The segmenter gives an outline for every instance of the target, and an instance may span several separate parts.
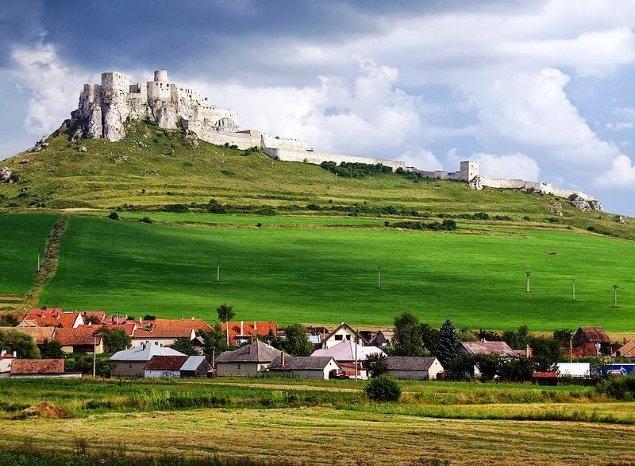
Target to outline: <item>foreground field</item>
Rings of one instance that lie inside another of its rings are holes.
[[[344,463],[383,464],[441,462],[484,464],[538,464],[569,463],[599,464],[628,462],[635,448],[635,403],[617,403],[584,387],[538,387],[517,384],[405,383],[402,402],[380,404],[367,402],[360,391],[361,382],[307,382],[283,379],[218,379],[214,380],[178,381],[4,380],[0,401],[0,450],[28,453],[0,453],[0,462],[32,457],[39,452],[57,452],[97,456],[116,455],[121,464],[140,464],[143,458],[216,459],[220,462],[239,463],[246,462],[339,464]],[[11,406],[18,400],[29,406],[43,401],[66,409],[53,418],[42,418],[49,413],[59,413],[53,407],[31,416],[20,406]],[[538,419],[526,422],[512,419]]]
[[[330,227],[305,217],[280,224],[257,225],[237,222],[213,226],[145,224],[139,222],[113,221],[104,218],[72,217],[62,245],[59,271],[42,293],[40,304],[79,309],[103,309],[112,313],[139,315],[148,313],[167,317],[192,316],[215,319],[215,308],[222,302],[233,304],[239,320],[272,319],[286,324],[295,321],[333,323],[346,320],[358,324],[389,324],[397,313],[410,309],[423,321],[438,325],[448,317],[461,327],[507,329],[526,324],[533,330],[550,330],[581,325],[601,325],[611,331],[631,331],[635,317],[635,262],[635,242],[592,235],[502,227],[485,233],[473,228],[466,233],[400,231],[379,225],[353,224]],[[620,309],[612,308],[612,284],[619,284]],[[532,293],[525,293],[525,271],[532,271]],[[577,300],[571,301],[571,277],[576,276]],[[221,261],[221,283],[215,283],[217,261]],[[382,291],[376,289],[378,266],[382,273]]]

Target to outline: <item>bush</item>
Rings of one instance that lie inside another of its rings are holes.
[[[189,209],[187,205],[181,204],[170,204],[165,206],[164,205],[163,211],[167,212],[178,213],[188,213]]]
[[[112,220],[119,220],[119,216],[117,212],[116,211],[112,211],[109,215],[108,218]]]
[[[490,218],[488,214],[484,212],[479,212],[472,215],[473,219],[478,220],[489,220],[489,218]]]
[[[143,217],[139,220],[144,223],[149,224],[153,223],[153,221],[150,217],[146,216]]]
[[[398,401],[401,395],[401,389],[397,381],[394,377],[383,375],[376,378],[371,379],[367,384],[364,390],[369,399],[376,401],[386,402],[387,401]]]
[[[603,393],[614,398],[619,400],[632,401],[635,399],[635,375],[630,375],[628,376],[611,378],[611,379],[605,381],[596,387],[596,389],[599,393]]]

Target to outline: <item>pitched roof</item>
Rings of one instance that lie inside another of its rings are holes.
[[[387,358],[388,370],[415,371],[428,370],[437,359],[434,357],[418,357],[396,356],[391,356]]]
[[[14,375],[53,374],[60,374],[64,373],[64,359],[16,359],[12,362],[11,369],[11,374]]]
[[[575,332],[584,336],[588,341],[593,342],[609,343],[611,342],[610,338],[606,332],[604,331],[602,327],[581,327]]]
[[[252,343],[241,347],[235,350],[223,352],[216,360],[217,363],[248,362],[260,362],[267,363],[272,361],[280,354],[280,350],[279,350],[258,340],[256,340]]]
[[[42,344],[47,340],[53,340],[56,329],[55,327],[0,327],[0,331],[14,331],[26,334],[32,337],[37,345]]]
[[[198,369],[202,363],[206,362],[206,358],[203,356],[189,356],[185,362],[180,369],[182,371],[194,371]]]
[[[60,328],[56,329],[54,338],[63,346],[78,346],[99,345],[101,341],[100,330],[101,332],[101,325],[83,325],[76,328]]]
[[[152,370],[175,371],[180,370],[183,365],[187,360],[189,356],[163,356],[155,355],[147,363],[144,368],[146,370]]]
[[[31,310],[25,315],[24,320],[33,321],[39,326],[46,326],[70,328],[74,328],[79,316],[81,324],[81,315],[77,312],[65,312],[60,308],[36,308]]]
[[[625,343],[622,347],[619,348],[618,353],[619,351],[621,357],[635,357],[635,340],[629,340],[629,341]]]
[[[493,355],[509,357],[517,357],[517,353],[504,341],[469,341],[467,342],[461,342],[461,344],[469,354],[474,356],[479,355]]]
[[[121,329],[126,332],[129,336],[133,336],[137,327],[137,323],[134,321],[125,321],[127,322],[119,323],[105,322],[102,326],[103,329],[113,330],[114,329]]]
[[[193,332],[200,330],[209,331],[212,329],[210,325],[204,321],[199,319],[155,319],[157,320],[144,321],[138,324],[133,336],[134,339],[172,338],[190,338]]]
[[[279,371],[306,370],[322,370],[334,359],[331,357],[300,357],[285,355],[284,360],[284,364],[283,366],[280,356],[276,357],[269,367],[270,370]]]
[[[346,328],[352,333],[357,336],[358,341],[363,341],[364,343],[368,343],[368,342],[365,338],[360,335],[360,333],[355,330],[348,324],[344,322],[341,323],[341,324],[326,336],[323,340],[327,340],[329,339],[334,335],[341,329]]]
[[[102,311],[82,311],[82,316],[85,322],[87,322],[91,318],[98,321],[94,323],[102,323],[106,320],[107,316],[106,312]]]
[[[245,336],[254,337],[264,337],[270,334],[276,335],[278,331],[278,326],[276,321],[252,321],[250,322],[246,321],[240,322],[228,322],[229,330],[229,337],[231,342],[240,336],[247,337]],[[227,325],[224,322],[221,326],[222,332],[225,333]],[[242,324],[242,333],[241,330],[241,322]]]
[[[167,356],[186,356],[183,354],[173,349],[156,344],[143,344],[139,346],[117,352],[108,359],[112,361],[133,362],[138,362],[149,361],[154,355]]]
[[[371,354],[380,354],[385,356],[385,353],[379,348],[372,346],[363,346],[355,343],[349,340],[345,340],[327,349],[319,349],[312,353],[311,357],[330,357],[334,358],[336,362],[343,361],[355,361],[355,356],[358,361],[364,361]],[[356,354],[355,353],[355,347],[357,347]]]

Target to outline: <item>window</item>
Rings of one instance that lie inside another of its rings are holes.
[[[335,335],[334,337],[336,341],[340,341],[343,340],[343,335]]]

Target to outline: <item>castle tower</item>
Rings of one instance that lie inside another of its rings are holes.
[[[466,161],[460,161],[460,179],[468,182],[475,178],[475,177],[479,176],[479,168],[478,161],[474,160],[470,160]]]
[[[154,81],[157,82],[168,82],[168,77],[167,70],[161,69],[154,71]]]

